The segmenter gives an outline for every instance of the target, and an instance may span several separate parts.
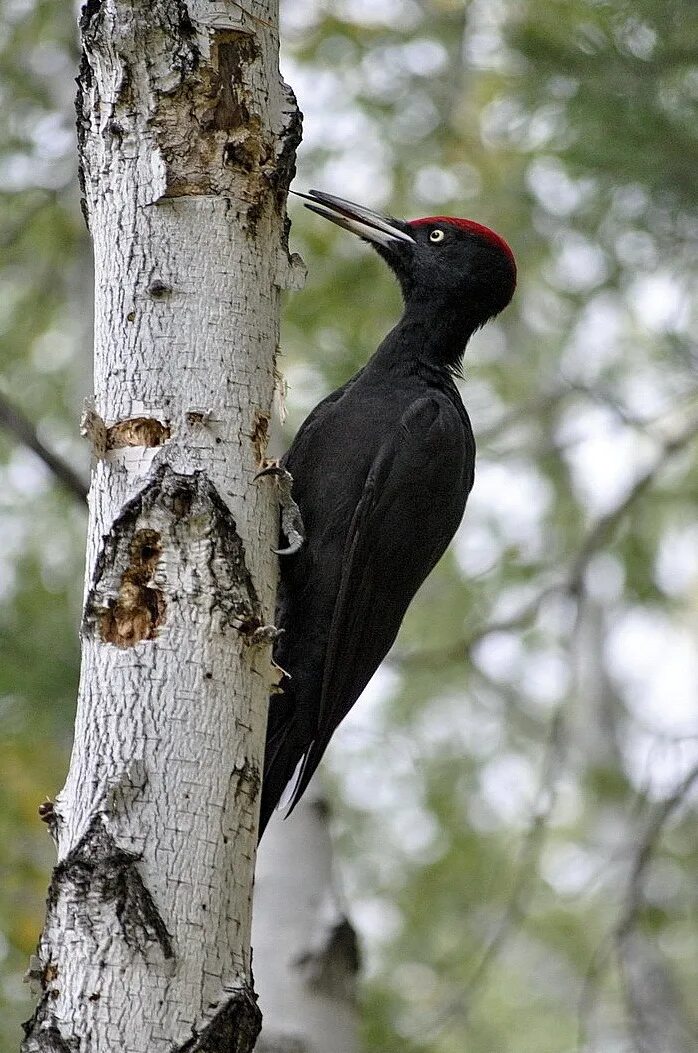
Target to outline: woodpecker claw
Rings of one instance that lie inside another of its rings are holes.
[[[280,466],[278,460],[272,460],[263,468],[256,472],[253,478],[254,483],[261,478],[267,476],[279,476],[285,471]]]
[[[298,533],[293,540],[292,544],[283,549],[277,548],[272,548],[271,551],[278,556],[286,556],[295,554],[303,546],[304,538]],[[285,529],[283,533],[287,533]]]
[[[255,474],[253,482],[263,477],[273,477],[276,483],[279,503],[281,510],[281,530],[290,543],[286,548],[272,548],[273,552],[279,556],[286,556],[295,554],[302,546],[305,540],[305,530],[299,508],[292,495],[293,478],[286,468],[280,465],[279,460],[272,460]]]

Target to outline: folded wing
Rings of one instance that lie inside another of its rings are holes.
[[[383,444],[369,472],[347,536],[343,554],[341,579],[329,630],[316,732],[308,747],[289,802],[291,810],[303,794],[337,726],[348,713],[392,645],[411,599],[445,550],[459,524],[473,480],[474,444],[468,418],[445,394],[417,398],[405,412],[398,427]]]

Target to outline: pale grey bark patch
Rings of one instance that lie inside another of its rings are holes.
[[[254,993],[248,986],[235,991],[222,1007],[220,1007],[205,1028],[182,1045],[173,1048],[171,1053],[251,1053],[254,1047],[261,1028],[262,1018]]]
[[[78,146],[81,162],[79,175],[82,192],[90,175],[82,167],[88,153],[85,149],[93,118],[88,108],[90,100],[97,102],[96,81],[88,56],[102,54],[121,67],[122,73],[113,98],[103,102],[113,112],[103,127],[103,136],[118,148],[128,135],[133,116],[147,112],[147,94],[157,93],[161,100],[173,99],[172,113],[178,113],[180,92],[187,91],[195,99],[201,88],[195,78],[201,60],[195,32],[186,3],[181,0],[154,0],[148,5],[135,5],[121,13],[117,11],[118,31],[114,31],[112,5],[99,0],[87,0],[83,7],[79,23],[83,44],[83,54],[78,78],[77,113]],[[133,59],[142,56],[144,50],[153,54],[168,53],[170,60],[165,74],[161,64],[153,63],[145,76]],[[186,141],[188,128],[183,126],[179,139]],[[87,210],[83,202],[83,211],[89,227]]]
[[[168,569],[177,557],[181,585],[194,602],[202,595],[197,564],[204,560],[214,585],[207,599],[221,613],[227,623],[251,639],[263,625],[260,606],[252,578],[246,566],[244,546],[233,517],[217,491],[201,470],[188,475],[174,471],[167,463],[153,469],[147,483],[123,507],[103,541],[97,557],[92,583],[85,606],[83,631],[88,634],[98,631],[102,641],[125,648],[155,637],[167,618],[165,594],[173,592],[173,583],[168,581]]]

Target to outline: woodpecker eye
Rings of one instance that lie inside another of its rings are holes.
[[[439,229],[434,229],[429,236],[429,240],[434,243],[440,242],[444,239],[445,235],[443,230]]]

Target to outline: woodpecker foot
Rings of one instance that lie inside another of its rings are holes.
[[[54,802],[47,798],[44,802],[40,803],[38,807],[38,814],[41,821],[49,825],[56,821],[56,815]]]
[[[293,478],[286,468],[281,466],[278,460],[272,460],[264,463],[264,467],[254,475],[254,482],[263,477],[272,477],[276,483],[278,499],[281,510],[281,528],[289,543],[288,547],[281,549],[272,549],[279,556],[291,555],[298,551],[305,541],[305,530],[300,511],[292,495]]]

